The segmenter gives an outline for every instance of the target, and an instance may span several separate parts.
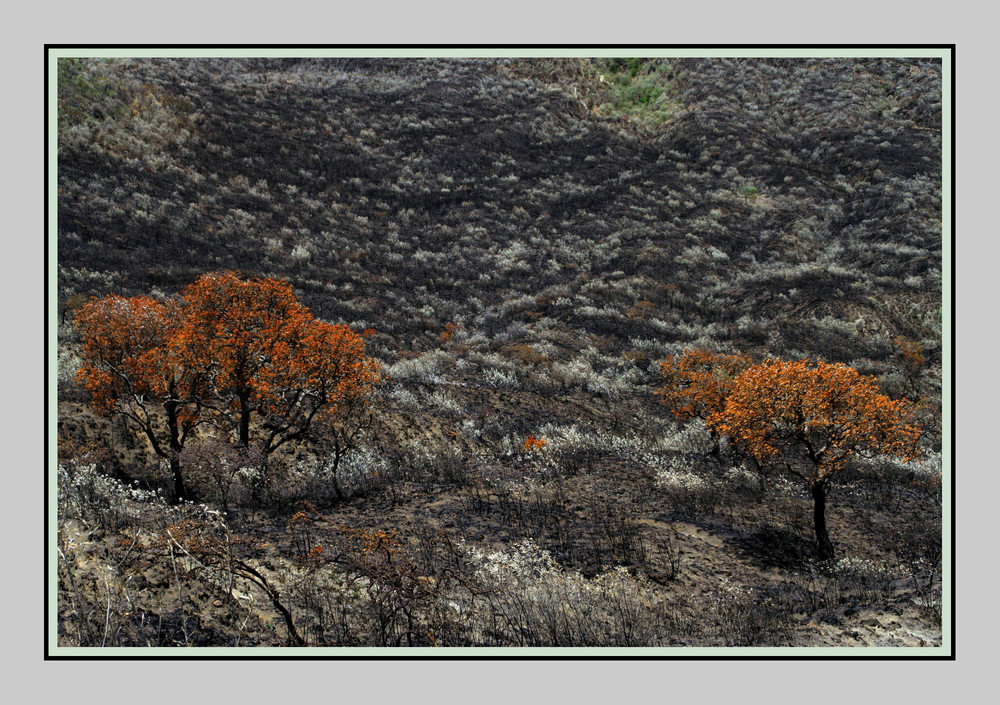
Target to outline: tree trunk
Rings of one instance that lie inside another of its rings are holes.
[[[814,502],[814,521],[817,549],[817,557],[821,560],[831,560],[834,555],[834,548],[828,534],[825,515],[827,489],[826,480],[816,480],[811,487],[811,491]]]
[[[240,403],[239,438],[239,444],[245,448],[249,448],[249,432],[251,412],[249,408],[249,398],[242,395],[240,397]]]
[[[176,455],[170,459],[170,465],[173,478],[173,503],[178,504],[186,499],[186,491],[184,487],[180,461]]]
[[[177,404],[173,401],[168,401],[163,405],[167,415],[167,423],[170,435],[169,443],[170,451],[169,461],[173,480],[173,503],[178,504],[187,499],[182,476],[181,464],[179,456],[182,449],[177,414]]]
[[[343,501],[345,496],[340,484],[339,475],[339,466],[342,454],[338,446],[334,451],[334,456],[333,465],[331,473],[332,484],[338,501]]]
[[[712,437],[712,447],[709,453],[712,458],[722,467],[722,458],[720,440],[713,432]]]

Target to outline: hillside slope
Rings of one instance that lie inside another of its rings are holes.
[[[559,595],[590,589],[601,608],[620,585],[653,615],[633,636],[641,645],[939,644],[941,309],[942,301],[941,62],[893,59],[404,60],[400,59],[134,59],[70,61],[59,70],[58,250],[61,460],[160,489],[165,481],[144,444],[118,425],[93,418],[72,378],[80,350],[71,316],[89,295],[173,295],[205,272],[222,269],[288,279],[316,316],[360,330],[375,328],[368,347],[388,372],[377,426],[344,477],[350,501],[337,501],[323,472],[323,449],[295,448],[282,457],[267,493],[235,488],[230,526],[269,548],[252,554],[300,605],[300,617],[314,626],[313,644],[379,644],[406,631],[397,611],[389,634],[364,622],[332,624],[294,574],[303,566],[277,550],[301,539],[288,518],[309,501],[310,541],[351,553],[351,530],[392,530],[413,552],[415,577],[434,576],[437,593],[407,593],[444,645],[517,643],[510,632],[464,631],[439,610],[446,598],[481,617],[483,586],[444,578],[489,563],[489,549],[529,562]],[[655,398],[661,359],[689,348],[843,362],[877,378],[888,395],[900,398],[914,389],[899,362],[900,340],[918,344],[927,360],[918,382],[928,459],[910,465],[876,459],[853,468],[833,499],[830,528],[847,563],[831,573],[811,562],[809,504],[801,490],[777,477],[766,481],[707,457],[704,428],[677,423]],[[108,513],[83,504],[67,508],[103,531],[71,530],[80,556],[118,550],[105,534]],[[242,613],[235,607],[204,643],[278,643],[260,612],[254,637],[236,636]],[[67,641],[86,633],[68,612],[71,597],[107,606],[100,582],[81,557],[78,580],[93,587],[64,596]],[[151,532],[178,518],[163,507],[140,518],[124,511],[110,525]],[[188,639],[182,595],[170,594],[171,628],[155,636],[165,644]],[[627,644],[605,634],[573,633],[564,643]],[[217,592],[202,585],[197,616],[208,624]],[[210,478],[192,480],[209,505],[220,499]],[[152,592],[168,590],[170,580],[143,564]],[[153,637],[122,616],[121,640]],[[526,453],[521,444],[529,434],[548,440],[544,453]],[[326,587],[355,578],[323,572]],[[541,629],[521,645],[552,643]],[[737,618],[754,604],[752,625]]]

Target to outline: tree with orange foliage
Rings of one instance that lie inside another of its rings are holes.
[[[174,470],[175,496],[184,497],[178,455],[193,426],[208,418],[216,421],[236,445],[249,448],[253,435],[259,432],[259,450],[268,455],[289,441],[306,439],[313,426],[321,420],[334,422],[364,413],[379,378],[378,363],[364,354],[364,339],[346,326],[319,322],[296,298],[289,282],[270,279],[242,279],[230,271],[204,275],[183,291],[179,299],[163,304],[151,299],[110,297],[90,304],[76,317],[84,342],[84,365],[79,375],[99,409],[122,413],[140,425],[159,456],[169,459]],[[165,447],[149,404],[158,404],[166,414],[169,440]],[[353,426],[347,440],[354,441]]]
[[[814,523],[818,558],[825,560],[833,557],[834,549],[827,530],[825,509],[830,480],[845,468],[852,456],[888,454],[908,459],[915,454],[920,434],[919,429],[908,421],[905,401],[894,401],[880,392],[875,379],[844,365],[803,360],[798,362],[769,361],[748,368],[734,380],[722,410],[709,416],[708,423],[720,434],[727,436],[740,448],[761,463],[777,465],[799,479],[808,487],[814,501]]]
[[[205,275],[182,293],[183,320],[172,343],[184,365],[207,383],[207,403],[225,420],[236,444],[247,448],[251,441],[252,418],[258,416],[261,422],[261,450],[268,454],[287,442],[304,438],[317,418],[330,418],[349,409],[358,412],[368,401],[379,378],[378,363],[364,354],[364,339],[344,325],[334,325],[317,320],[297,300],[289,282],[271,279],[241,279],[231,271]]]
[[[170,344],[177,325],[176,306],[145,297],[125,298],[113,295],[87,302],[75,313],[75,322],[82,338],[83,363],[76,378],[89,392],[95,409],[103,415],[121,415],[136,425],[149,441],[154,452],[169,462],[173,477],[175,502],[185,497],[179,455],[191,433],[201,419],[201,390],[197,380],[181,364]]]
[[[706,350],[688,350],[680,357],[670,356],[661,363],[661,378],[666,384],[656,392],[661,400],[678,419],[698,418],[707,423],[709,417],[722,411],[737,376],[753,364],[750,356],[739,354],[733,355],[721,354]],[[712,455],[718,459],[720,452],[718,431],[711,425],[707,425],[713,441]]]

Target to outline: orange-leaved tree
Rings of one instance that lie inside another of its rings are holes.
[[[710,417],[722,411],[737,376],[754,363],[749,356],[740,354],[723,354],[705,350],[686,350],[682,356],[670,356],[661,363],[661,379],[666,385],[656,391],[660,399],[677,418],[686,419],[697,418],[707,422]],[[711,425],[707,425],[713,441],[712,455],[719,457],[719,432]]]
[[[751,366],[735,379],[722,410],[709,416],[708,422],[718,433],[728,436],[737,446],[761,463],[778,465],[806,484],[814,501],[814,523],[818,558],[825,560],[833,557],[834,549],[826,525],[825,509],[830,480],[846,467],[853,455],[894,455],[906,459],[916,454],[920,431],[909,421],[906,402],[892,399],[881,393],[874,378],[862,375],[846,365],[820,362],[774,360]]]
[[[367,402],[379,378],[378,362],[365,355],[364,339],[345,325],[335,325],[319,321],[297,300],[289,282],[272,279],[242,279],[230,271],[205,275],[182,293],[183,321],[172,344],[185,365],[206,380],[213,409],[227,421],[235,442],[244,447],[251,444],[251,420],[257,415],[261,422],[260,449],[269,454],[286,442],[304,437],[317,417],[331,416],[347,407],[355,409]]]
[[[161,392],[157,399],[165,409],[176,403],[182,427],[210,417],[236,445],[249,448],[253,442],[266,456],[287,442],[304,439],[319,420],[344,421],[365,414],[380,376],[377,362],[365,354],[364,339],[346,326],[319,322],[296,298],[289,282],[265,278],[243,279],[231,272],[205,274],[184,290],[178,300],[162,305],[150,299],[116,299],[131,303],[126,308],[160,310],[170,320],[148,346],[153,350],[136,363],[150,379],[144,384]],[[94,349],[101,349],[104,359],[115,363],[117,355],[132,359],[132,339],[146,339],[144,317],[123,315],[120,334],[89,346],[90,333],[83,318],[85,382],[99,408],[107,395],[120,401],[133,390],[117,381],[118,374],[104,361],[98,366],[103,374],[86,373]],[[181,482],[178,451],[171,442],[169,456],[175,471],[175,495]],[[360,427],[356,423],[340,443],[352,443]],[[164,377],[184,382],[172,386]],[[146,436],[157,435],[151,427]]]
[[[173,477],[175,501],[184,498],[185,493],[180,466],[179,454],[192,431],[201,419],[203,388],[196,377],[180,363],[171,343],[177,327],[177,306],[146,297],[127,298],[112,295],[99,299],[92,299],[75,313],[75,323],[81,335],[83,362],[76,378],[90,393],[95,410],[105,415],[119,414],[135,424],[148,439],[154,452],[169,462]]]

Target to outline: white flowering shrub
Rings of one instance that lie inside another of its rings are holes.
[[[397,474],[397,468],[386,456],[365,444],[348,450],[337,462],[333,455],[304,459],[284,469],[280,490],[286,503],[301,500],[325,503],[367,494],[392,482]]]
[[[152,506],[165,510],[168,506],[165,498],[155,493],[126,485],[100,472],[94,464],[81,464],[71,462],[59,465],[57,473],[57,499],[59,520],[77,519],[110,532],[115,532],[140,523]]]
[[[753,470],[745,463],[741,463],[740,465],[728,468],[725,473],[724,480],[727,485],[735,488],[755,490],[762,489],[763,481],[761,474]]]
[[[846,479],[851,491],[893,510],[898,510],[906,503],[918,498],[936,504],[940,502],[942,483],[942,461],[940,452],[932,452],[906,461],[890,456],[880,456],[856,459],[853,470]]]
[[[779,471],[772,467],[767,467],[759,470],[746,463],[740,463],[725,470],[722,480],[726,487],[737,492],[748,492],[755,496],[765,492],[776,495],[795,497],[801,497],[803,493],[802,483],[784,473]]]
[[[837,579],[841,592],[841,600],[851,599],[863,605],[871,605],[882,604],[891,597],[894,591],[894,575],[883,563],[867,558],[848,556],[837,560],[827,568],[828,572]]]
[[[714,611],[722,641],[724,646],[752,646],[785,643],[789,633],[786,611],[770,595],[733,581],[723,576],[719,581],[717,590],[712,593]]]
[[[312,252],[308,248],[301,244],[297,244],[292,250],[290,256],[291,260],[295,263],[301,265],[308,263],[312,256]]]
[[[461,449],[454,446],[447,446],[435,449],[425,445],[412,446],[410,456],[412,464],[406,469],[416,477],[429,478],[442,482],[463,485],[468,483],[469,479],[470,465],[475,461],[476,457],[466,456]]]
[[[716,479],[695,472],[694,463],[690,457],[676,456],[669,459],[661,458],[655,469],[655,484],[671,501],[675,509],[685,514],[691,515],[701,512],[713,513],[721,497],[721,489]]]
[[[427,401],[430,406],[445,412],[457,415],[464,415],[465,410],[462,404],[450,394],[442,390],[436,390],[428,396]]]
[[[629,382],[635,382],[624,377],[625,371],[612,370],[607,373],[598,372],[594,367],[592,361],[584,357],[578,357],[566,363],[559,362],[552,364],[552,376],[564,387],[581,387],[587,391],[613,399],[618,397],[630,387]],[[628,374],[635,374],[634,370],[629,370]]]
[[[68,389],[75,385],[75,375],[82,365],[82,361],[80,357],[72,351],[64,349],[60,349],[58,354],[57,363],[57,379],[60,390]]]
[[[264,454],[253,449],[236,447],[229,444],[211,440],[202,440],[187,445],[181,453],[180,458],[188,484],[194,490],[194,494],[199,500],[216,504],[226,515],[232,507],[245,506],[260,498],[270,479]]]
[[[420,407],[420,401],[415,393],[399,384],[392,386],[386,393],[386,397],[398,406],[403,408],[416,410]]]
[[[489,551],[463,542],[459,546],[466,563],[465,568],[480,585],[484,596],[479,599],[466,599],[456,605],[474,631],[473,640],[483,645],[502,644],[525,646],[657,646],[667,642],[670,620],[666,603],[644,580],[634,577],[623,567],[610,568],[593,579],[587,579],[578,572],[566,570],[546,551],[529,539],[515,544],[505,551]]]
[[[612,433],[605,430],[573,424],[546,423],[539,426],[535,435],[546,439],[545,451],[565,467],[570,474],[587,466],[598,458],[614,458],[620,462],[654,471],[664,460],[664,454],[673,453],[676,446],[668,437],[659,432],[638,432]]]
[[[392,468],[388,459],[381,453],[375,449],[367,446],[362,446],[351,451],[342,458],[337,471],[341,487],[347,496],[352,496],[385,482],[389,479]],[[326,469],[330,471],[329,464]]]
[[[942,456],[940,452],[928,452],[905,461],[895,456],[886,456],[879,459],[884,467],[888,465],[914,475],[914,479],[929,483],[935,483],[940,484],[942,476]]]
[[[433,350],[415,358],[401,360],[389,366],[387,372],[390,379],[412,379],[429,384],[436,384],[443,381],[441,376],[448,354],[440,350]]]
[[[714,446],[712,438],[703,420],[695,418],[686,422],[670,433],[665,434],[664,440],[670,450],[693,455],[705,455],[711,452]]]
[[[490,367],[483,370],[483,379],[486,385],[496,388],[503,389],[513,389],[518,387],[518,375],[512,370],[503,369],[494,367]]]
[[[669,466],[664,468],[658,468],[656,474],[656,483],[659,488],[672,489],[682,488],[689,491],[700,491],[710,486],[710,481],[695,473],[691,469],[693,464],[689,458],[675,457],[669,461]]]

